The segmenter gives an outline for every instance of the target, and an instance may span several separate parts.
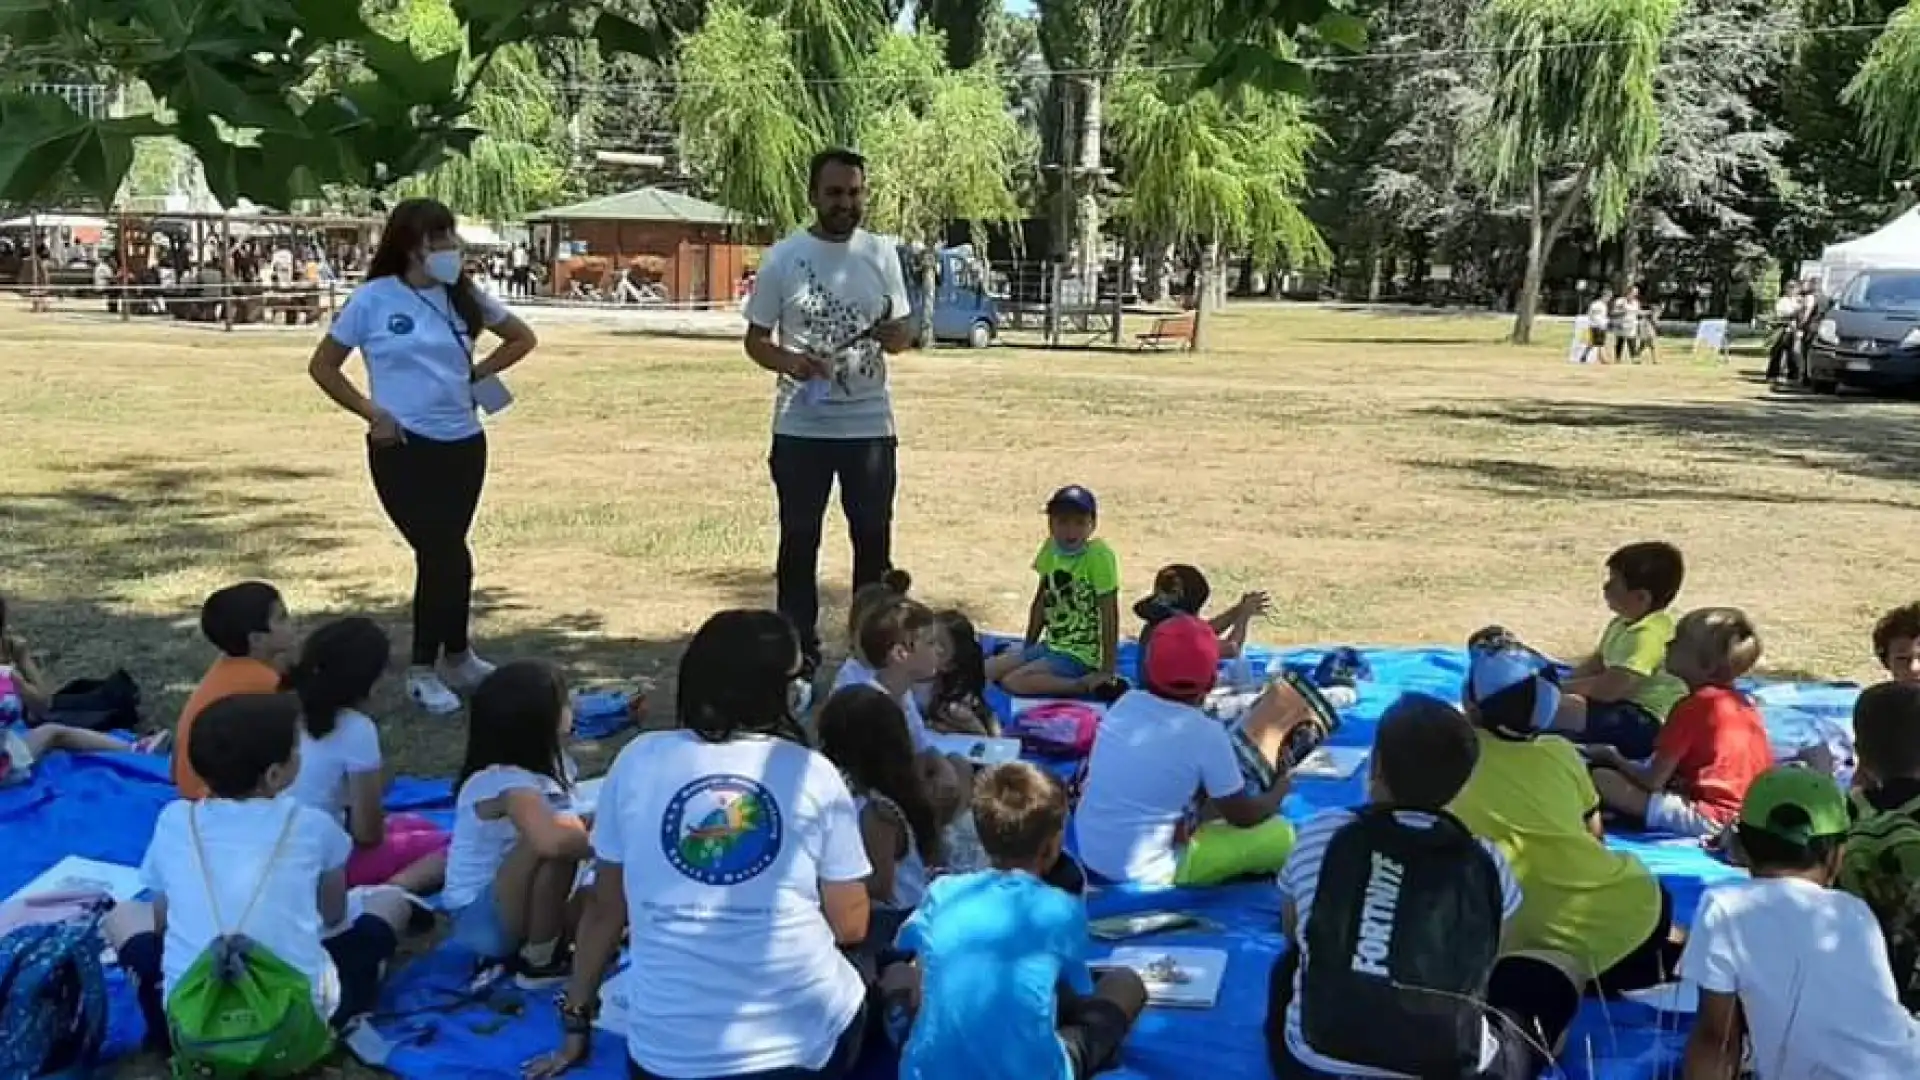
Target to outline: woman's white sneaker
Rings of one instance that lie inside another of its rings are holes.
[[[462,707],[461,700],[431,668],[414,668],[409,670],[406,681],[407,690],[410,697],[422,710],[434,715],[448,715],[459,712]]]
[[[495,665],[486,661],[470,650],[460,654],[447,656],[443,659],[440,670],[447,685],[460,692],[470,694],[477,689],[481,682],[495,670]]]

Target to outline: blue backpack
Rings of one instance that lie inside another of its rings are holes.
[[[95,918],[19,927],[0,939],[0,1030],[8,1033],[0,1045],[0,1078],[82,1077],[97,1062],[107,1031],[108,1002],[105,977],[100,958],[105,945]]]

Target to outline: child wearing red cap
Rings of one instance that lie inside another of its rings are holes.
[[[1125,683],[1116,677],[1120,579],[1117,558],[1106,542],[1094,538],[1098,512],[1095,494],[1080,485],[1070,485],[1055,492],[1046,505],[1050,536],[1035,556],[1032,568],[1039,578],[1022,651],[1009,650],[988,660],[987,675],[1014,695],[1036,697],[1096,696],[1108,701],[1125,691]]]
[[[1088,870],[1109,880],[1205,886],[1243,875],[1278,871],[1293,845],[1293,828],[1276,814],[1286,785],[1255,793],[1248,789],[1228,730],[1200,708],[1218,676],[1220,638],[1204,620],[1185,614],[1168,617],[1156,625],[1141,660],[1142,687],[1121,697],[1107,712],[1089,760],[1083,796],[1076,816],[1080,855]]]

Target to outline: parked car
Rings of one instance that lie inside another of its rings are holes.
[[[1868,270],[1854,277],[1830,306],[1820,314],[1808,345],[1806,378],[1810,388],[1819,393],[1834,393],[1841,385],[1882,390],[1920,387],[1920,270]]]
[[[971,245],[959,245],[937,250],[936,289],[932,328],[935,341],[963,343],[974,348],[985,348],[997,339],[1001,324],[1001,316],[994,298],[985,286],[985,265],[975,258]],[[924,301],[920,263],[923,253],[902,244],[900,254],[912,315],[916,322],[923,317]]]

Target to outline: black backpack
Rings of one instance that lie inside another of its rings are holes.
[[[1486,989],[1498,952],[1503,920],[1503,896],[1497,864],[1460,821],[1445,812],[1415,811],[1435,819],[1429,828],[1402,823],[1390,806],[1367,806],[1331,838],[1324,855],[1306,932],[1305,969],[1300,983],[1302,1035],[1316,1053],[1345,1062],[1437,1080],[1471,1076],[1478,1070],[1483,1040]]]

